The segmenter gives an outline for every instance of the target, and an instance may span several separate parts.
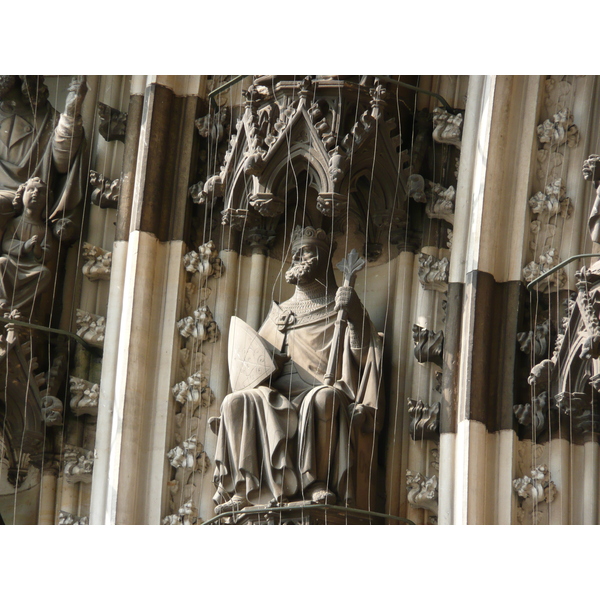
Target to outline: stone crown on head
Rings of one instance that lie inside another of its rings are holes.
[[[292,252],[306,245],[314,245],[329,251],[331,247],[331,243],[329,235],[322,229],[309,226],[303,227],[299,225],[294,229],[292,236]]]

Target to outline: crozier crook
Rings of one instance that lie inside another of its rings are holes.
[[[340,355],[339,348],[347,322],[347,313],[346,309],[342,308],[338,312],[333,335],[331,351],[329,358],[325,379],[325,385],[333,385]],[[346,258],[341,260],[336,266],[342,272],[344,277],[342,286],[353,288],[355,284],[357,274],[365,265],[365,260],[359,256],[356,250],[352,249],[349,253]]]

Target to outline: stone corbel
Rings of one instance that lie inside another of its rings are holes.
[[[189,377],[173,386],[172,390],[173,398],[182,405],[186,404],[192,407],[193,411],[197,406],[208,407],[214,402],[214,394],[208,385],[208,379],[199,371]]]
[[[67,482],[72,484],[81,482],[84,483],[91,483],[93,470],[94,458],[94,454],[93,450],[88,450],[78,447],[70,445],[65,445],[63,456],[63,471]]]
[[[166,455],[172,467],[189,471],[202,473],[206,472],[210,465],[210,461],[203,450],[203,445],[197,441],[197,436],[193,435],[179,445],[170,450]]]
[[[274,218],[283,214],[285,207],[284,202],[270,193],[264,192],[250,194],[248,197],[249,204],[262,216],[268,218]]]
[[[432,135],[435,142],[439,143],[452,145],[460,149],[461,147],[461,142],[463,119],[463,114],[459,112],[458,114],[454,115],[440,107],[436,107],[433,112],[433,121],[434,129]]]
[[[429,477],[424,476],[420,473],[406,470],[406,481],[408,493],[407,498],[411,507],[415,509],[423,509],[431,512],[436,515],[438,511],[438,479],[436,475]]]
[[[89,525],[89,517],[85,516],[81,517],[65,511],[60,510],[58,520],[58,525]]]
[[[443,330],[436,332],[427,329],[414,324],[412,329],[413,341],[415,345],[414,350],[414,355],[419,363],[431,362],[441,367],[443,366],[442,358],[444,338]]]
[[[334,192],[321,192],[317,199],[317,209],[323,214],[328,217],[336,217],[345,214],[348,199],[346,195],[341,194]]]
[[[70,406],[76,415],[80,416],[84,414],[97,415],[98,411],[99,388],[99,384],[90,382],[83,379],[71,376],[70,379],[70,393],[71,395]]]
[[[260,227],[260,219],[259,215],[246,209],[237,208],[227,208],[221,212],[222,218],[221,224],[226,225],[230,225],[233,230],[242,231],[246,228]]]
[[[449,269],[449,260],[445,257],[439,259],[424,253],[420,253],[419,258],[419,262],[418,277],[423,289],[443,292],[447,292]]]
[[[440,403],[438,402],[430,406],[424,404],[422,400],[415,400],[408,397],[408,412],[411,417],[411,421],[409,425],[409,430],[412,441],[432,440],[435,441],[439,440],[439,419]]]
[[[117,208],[120,194],[120,188],[121,182],[120,178],[113,180],[108,179],[103,175],[90,169],[89,178],[89,182],[93,190],[91,194],[91,202],[101,208]]]
[[[77,330],[76,334],[86,341],[92,346],[99,348],[103,348],[106,323],[105,317],[87,312],[77,308],[76,313],[76,324]]]
[[[100,121],[99,132],[107,142],[114,141],[119,141],[124,143],[125,140],[128,114],[111,107],[99,101],[98,106],[98,113]]]
[[[82,268],[83,275],[87,277],[90,281],[105,280],[110,280],[112,257],[112,253],[94,245],[84,242],[82,250],[82,256],[87,261]]]

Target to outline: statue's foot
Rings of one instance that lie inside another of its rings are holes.
[[[313,502],[320,504],[336,504],[337,499],[335,494],[328,489],[324,482],[315,482],[307,490]]]
[[[238,511],[248,506],[251,506],[251,504],[245,497],[236,494],[228,501],[224,503],[220,504],[215,507],[215,514],[218,515],[226,512],[233,511]]]

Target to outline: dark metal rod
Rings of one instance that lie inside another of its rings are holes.
[[[454,114],[456,112],[441,95],[412,85],[386,76],[376,75],[378,76],[374,76],[380,80],[394,84],[421,93],[431,96],[435,98],[441,102],[445,109]]]
[[[414,521],[392,515],[348,507],[323,504],[316,504],[312,505],[307,505],[306,508],[315,509],[328,510],[326,509],[337,510],[358,515],[371,516],[395,520],[411,525],[415,525]],[[277,506],[261,509],[254,509],[239,511],[229,511],[216,516],[201,524],[208,525],[222,518],[238,515],[258,514],[262,514],[270,512],[288,512],[302,510],[302,507],[294,506]]]
[[[208,98],[212,103],[215,109],[219,108],[214,98],[219,94],[224,91],[225,91],[235,84],[247,77],[247,75],[239,75],[234,77],[230,80],[226,82],[208,94]]]
[[[48,327],[23,321],[8,318],[4,317],[0,317],[0,322],[12,324],[22,327],[38,330],[59,335],[63,335],[71,338],[91,352],[98,354],[103,352],[98,348],[92,346],[81,337],[71,332],[63,330]]]
[[[588,254],[581,254],[575,255],[567,259],[556,265],[544,273],[540,276],[529,283],[526,287],[527,291],[531,291],[532,287],[559,269],[573,261],[580,258],[596,257],[600,257],[600,254],[592,253]]]

